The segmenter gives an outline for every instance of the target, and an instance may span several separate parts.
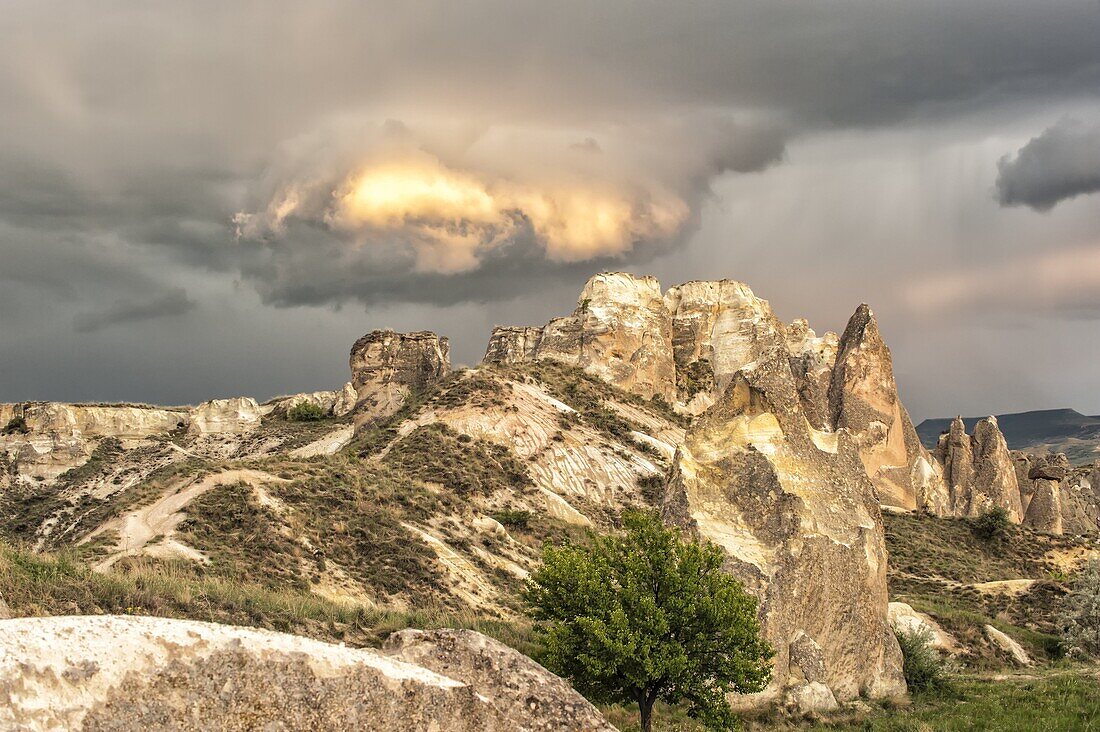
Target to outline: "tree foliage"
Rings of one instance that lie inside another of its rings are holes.
[[[326,418],[326,412],[320,405],[307,401],[302,401],[291,407],[287,412],[287,418],[292,421],[318,421]]]
[[[1007,535],[1011,527],[1011,522],[1007,510],[1000,506],[995,506],[983,512],[974,522],[973,529],[976,536],[985,541],[999,541]]]
[[[1100,658],[1100,560],[1092,560],[1078,576],[1073,585],[1073,591],[1068,597],[1062,614],[1063,642],[1068,655],[1078,658]]]
[[[529,577],[525,597],[545,648],[544,663],[552,670],[571,679],[580,691],[596,702],[638,702],[645,732],[651,729],[653,704],[659,699],[671,704],[687,703],[689,714],[714,729],[728,729],[737,723],[725,695],[761,691],[770,680],[772,650],[761,634],[754,600],[735,579],[722,572],[723,552],[711,544],[683,540],[677,531],[665,528],[656,512],[628,511],[623,515],[624,533],[593,537],[588,545],[546,546],[542,566]]]
[[[946,690],[949,686],[949,672],[948,665],[932,645],[933,638],[932,633],[927,627],[906,631],[895,628],[894,631],[903,654],[903,672],[908,690],[912,693],[934,692]]]

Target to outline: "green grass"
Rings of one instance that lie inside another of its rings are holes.
[[[966,732],[982,730],[1001,730],[1016,732],[1059,732],[1100,730],[1100,683],[1094,670],[1077,669],[1035,678],[1020,676],[996,680],[974,677],[959,679],[953,685],[953,694],[916,696],[909,707],[877,708],[864,718],[812,726],[817,730],[875,730],[905,732]]]
[[[0,541],[0,592],[15,617],[73,614],[129,614],[190,619],[272,629],[355,646],[378,646],[390,632],[409,627],[430,629],[444,627],[469,628],[491,636],[527,654],[538,652],[529,625],[523,622],[511,622],[470,613],[454,613],[442,608],[429,606],[409,612],[333,602],[294,588],[274,588],[212,576],[196,576],[189,566],[146,560],[129,560],[105,573],[94,572],[71,553],[37,554]]]

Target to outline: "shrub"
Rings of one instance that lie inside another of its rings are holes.
[[[570,678],[578,689],[597,702],[637,702],[643,732],[651,732],[654,705],[659,699],[670,704],[688,703],[687,714],[715,729],[727,729],[737,723],[726,695],[762,691],[770,680],[772,649],[762,636],[756,613],[756,602],[735,579],[721,570],[725,553],[712,544],[683,540],[677,531],[665,528],[656,512],[626,511],[623,515],[624,533],[610,536],[593,536],[589,546],[570,545],[545,547],[542,566],[530,576],[524,596],[533,617],[539,624],[538,635],[546,650],[542,659],[549,669]]]
[[[287,418],[292,421],[318,421],[326,418],[326,411],[320,406],[312,402],[307,401],[303,401],[291,407],[287,412]]]
[[[942,691],[949,687],[949,677],[947,664],[932,646],[932,633],[927,628],[906,632],[895,627],[894,631],[903,654],[903,673],[910,692],[915,693]]]
[[[4,428],[0,430],[0,434],[8,435],[17,433],[26,434],[29,432],[29,428],[26,423],[25,419],[21,416],[13,416]]]
[[[637,477],[636,484],[644,500],[651,505],[655,505],[660,503],[664,493],[665,479],[662,475],[656,474],[642,475]]]
[[[1067,654],[1079,659],[1100,657],[1100,560],[1091,560],[1073,584],[1073,590],[1067,599],[1061,618],[1061,623],[1063,630],[1063,644]]]
[[[999,541],[1007,535],[1011,525],[1007,510],[1000,506],[995,506],[983,512],[974,522],[973,529],[976,536],[985,541]]]
[[[506,527],[524,530],[528,528],[533,514],[529,511],[508,509],[504,509],[493,513],[489,515],[499,523]]]

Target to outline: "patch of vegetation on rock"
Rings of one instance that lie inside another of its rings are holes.
[[[0,435],[24,434],[28,434],[30,430],[25,420],[22,416],[18,415],[11,418],[7,424],[0,430]]]
[[[217,486],[191,501],[186,508],[186,517],[177,528],[180,540],[207,555],[209,562],[204,571],[242,581],[246,580],[269,587],[287,587],[305,591],[309,584],[303,576],[297,559],[302,553],[302,547],[278,529],[280,522],[273,512],[257,503],[248,484]]]
[[[715,385],[715,378],[713,369],[708,359],[700,359],[685,366],[677,368],[676,375],[678,395],[683,402],[690,401],[697,393],[713,391]]]
[[[534,486],[526,467],[507,448],[485,440],[470,438],[441,423],[434,423],[419,427],[392,445],[382,462],[420,480],[440,484],[463,495],[476,494],[484,495],[499,490],[527,489]]]
[[[287,410],[287,418],[292,421],[299,422],[305,422],[318,421],[323,419],[327,416],[325,410],[319,405],[309,401],[302,401]]]

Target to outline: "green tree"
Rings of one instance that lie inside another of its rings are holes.
[[[572,544],[544,548],[543,565],[529,577],[524,596],[545,648],[544,663],[558,674],[569,678],[580,691],[597,703],[637,702],[644,732],[651,731],[654,703],[659,699],[671,704],[687,702],[689,714],[713,729],[729,729],[737,723],[725,695],[760,691],[770,682],[772,649],[761,636],[755,601],[736,580],[720,570],[725,555],[712,544],[683,540],[677,531],[664,527],[656,512],[628,511],[623,513],[624,532],[615,535],[593,536],[587,546]]]

